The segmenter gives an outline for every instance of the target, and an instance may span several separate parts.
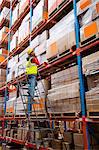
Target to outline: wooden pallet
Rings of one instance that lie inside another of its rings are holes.
[[[70,50],[67,50],[62,53],[56,55],[48,59],[48,62],[51,63],[52,63],[61,58],[69,54],[70,54]]]
[[[50,113],[50,118],[54,119],[57,118],[55,119],[64,118],[65,120],[65,118],[69,119],[70,117],[70,119],[77,118],[78,117],[76,112],[69,112],[67,113]]]
[[[88,118],[89,118],[92,119],[90,118],[95,119],[99,119],[99,111],[89,111],[87,112]]]
[[[92,36],[93,37],[88,38],[80,43],[80,47],[83,47],[89,44],[98,40],[99,40],[99,33],[96,34]]]
[[[47,114],[45,113],[38,113],[37,116],[37,118],[47,118]],[[36,118],[36,115],[34,114],[29,115],[32,117],[30,118]]]
[[[50,13],[52,14],[49,14],[49,18],[50,18],[55,14],[57,13],[59,9],[60,9],[68,2],[70,1],[68,0],[63,0],[63,2],[58,6],[57,6],[55,10],[52,10],[54,11]]]

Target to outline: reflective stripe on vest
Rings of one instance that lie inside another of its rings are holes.
[[[38,72],[37,65],[35,63],[31,63],[31,61],[33,57],[28,60],[30,61],[27,61],[26,68],[26,73],[27,75],[31,75],[32,74],[37,75],[37,70]]]

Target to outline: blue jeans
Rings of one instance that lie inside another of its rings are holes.
[[[34,75],[28,75],[28,82],[29,86],[28,84],[28,90],[29,94],[32,99],[34,98],[35,89],[36,83],[36,76]]]
[[[28,94],[29,92],[28,101],[28,114],[32,113],[32,105],[33,101],[32,101],[34,97],[35,92],[36,80],[36,76],[34,75],[28,75]]]

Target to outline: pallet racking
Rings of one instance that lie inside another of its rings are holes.
[[[80,47],[79,40],[79,25],[77,15],[77,10],[76,5],[77,1],[75,0],[68,0],[60,9],[47,20],[42,21],[38,28],[35,28],[32,32],[30,28],[30,35],[27,36],[24,41],[21,42],[16,49],[9,53],[8,57],[0,64],[0,68],[6,68],[7,70],[7,63],[9,59],[19,53],[23,50],[22,47],[27,47],[27,46],[31,40],[32,39],[36,37],[36,35],[37,35],[42,32],[46,29],[49,29],[57,23],[60,13],[62,18],[63,16],[62,12],[67,11],[66,13],[68,13],[72,7],[74,10],[75,21],[76,37],[76,49],[75,53],[69,52],[69,54],[60,58],[55,61],[50,63],[45,66],[39,68],[39,71],[42,77],[48,76],[49,73],[54,73],[56,68],[60,68],[60,69],[65,65],[63,64],[67,65],[73,62],[77,61],[78,63],[79,76],[80,86],[81,106],[82,113],[82,117],[81,118],[65,116],[66,115],[62,114],[64,116],[56,116],[55,119],[52,115],[50,118],[50,119],[52,122],[52,128],[54,128],[54,120],[63,120],[65,126],[65,122],[69,120],[70,121],[74,121],[72,120],[79,119],[83,124],[84,144],[84,148],[86,149],[90,149],[90,147],[88,135],[88,122],[99,122],[99,120],[97,119],[91,119],[87,117],[85,102],[85,94],[83,77],[82,66],[82,56],[80,55],[86,55],[86,52],[90,49],[94,50],[99,44],[99,40],[93,42],[84,47]],[[14,24],[15,25],[11,25],[12,16],[12,12],[13,8],[18,1],[17,0],[12,3],[6,3],[3,1],[2,5],[0,6],[0,10],[7,4],[7,7],[10,7],[10,23],[9,28],[10,30],[8,34],[10,38],[10,35],[12,31],[15,33],[15,31],[19,28],[20,24],[27,13],[32,12],[33,6],[34,8],[37,4],[36,0],[30,0],[30,4],[25,10],[22,14]],[[8,93],[7,88],[8,84],[17,84],[17,81],[20,80],[20,81],[24,80],[25,76],[24,73],[22,76],[17,78],[17,80],[15,79],[12,81],[0,88],[0,93],[4,92],[5,94],[5,96],[6,98]],[[27,146],[25,147],[35,148],[35,144],[28,143],[24,143],[23,141],[18,140],[4,137],[0,137],[1,140],[8,141]],[[20,117],[12,116],[2,116],[4,117],[0,118],[0,121],[2,121],[3,125],[6,120],[21,120],[25,118],[26,117],[18,116]],[[0,28],[4,25],[5,21],[5,20],[0,24]],[[10,50],[10,41],[9,39],[8,46],[8,50]],[[0,45],[5,41],[3,40],[7,37],[3,37],[5,38],[1,41],[0,40]],[[6,110],[6,103],[7,99],[5,99],[5,112]],[[91,53],[93,52],[88,52]]]

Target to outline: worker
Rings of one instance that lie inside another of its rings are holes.
[[[28,55],[26,67],[26,73],[28,76],[28,84],[29,84],[28,88],[28,92],[30,99],[32,99],[33,101],[34,96],[36,83],[36,79],[38,71],[38,68],[39,62],[36,56],[35,55],[34,51],[31,47],[30,50],[29,48],[27,53]]]

